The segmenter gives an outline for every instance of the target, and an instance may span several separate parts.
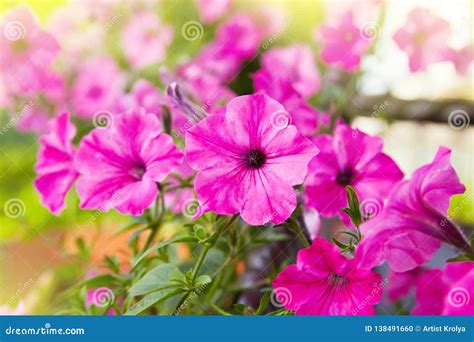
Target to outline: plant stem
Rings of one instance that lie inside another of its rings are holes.
[[[292,229],[299,238],[305,247],[309,247],[310,245],[310,243],[306,237],[299,224],[296,220],[291,219],[288,226],[291,230]]]
[[[151,216],[157,215],[154,218],[153,223],[149,226],[151,230],[150,234],[147,239],[142,249],[142,252],[146,251],[153,241],[156,235],[161,224],[162,219],[165,211],[165,205],[163,189],[162,185],[158,183],[159,194],[157,198],[153,210],[155,214]],[[160,208],[158,207],[160,204]]]

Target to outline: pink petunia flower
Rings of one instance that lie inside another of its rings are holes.
[[[83,118],[90,118],[98,111],[114,111],[119,97],[122,95],[122,90],[125,80],[114,60],[108,57],[104,57],[91,60],[82,65],[74,82],[72,90],[72,104],[76,111],[77,115]]]
[[[406,272],[390,272],[388,278],[387,293],[387,297],[390,302],[395,302],[407,296],[410,292],[416,285],[420,277],[426,273],[426,269],[419,267],[413,269]]]
[[[429,64],[440,61],[445,60],[445,45],[449,38],[450,34],[450,27],[448,22],[432,14],[429,10],[417,7],[408,14],[407,20],[403,27],[398,30],[393,37],[394,40],[400,49],[404,50],[408,57],[410,70],[413,72],[425,70]]]
[[[261,61],[263,69],[267,71],[272,75],[274,79],[281,79],[288,80],[295,90],[305,98],[312,96],[315,92],[319,90],[320,84],[319,73],[315,65],[313,54],[308,46],[295,44],[285,47],[273,48],[264,54]]]
[[[231,0],[195,0],[195,2],[198,7],[200,17],[203,23],[208,24],[214,22],[220,18],[229,8],[231,4]]]
[[[40,195],[42,203],[55,215],[59,215],[65,207],[65,197],[67,193],[72,186],[78,175],[73,165],[73,159],[75,151],[72,141],[76,133],[76,128],[69,120],[69,116],[66,112],[51,121],[50,126],[50,132],[40,138],[40,146],[35,170],[37,174],[35,181],[35,186]]]
[[[344,70],[349,71],[355,71],[359,66],[361,57],[367,50],[370,44],[370,40],[365,38],[361,33],[359,29],[354,22],[352,11],[348,11],[341,18],[337,26],[333,27],[324,25],[319,28],[316,32],[316,40],[322,40],[324,45],[322,49],[321,57],[325,63],[337,65]]]
[[[0,81],[5,84],[8,84],[8,92],[21,93],[27,91],[36,91],[42,87],[36,74],[50,66],[59,53],[60,48],[55,38],[49,33],[45,31],[40,27],[37,19],[29,7],[25,5],[20,5],[5,14],[2,19],[0,25],[1,34],[0,37]]]
[[[152,205],[157,195],[157,182],[162,182],[166,176],[180,165],[183,159],[183,155],[174,144],[170,136],[162,133],[161,126],[156,115],[147,113],[141,107],[116,116],[108,128],[100,127],[95,129],[82,139],[75,160],[75,165],[80,174],[77,184],[77,190],[80,198],[81,208],[108,210],[114,207],[123,214],[139,215]]]
[[[262,93],[234,98],[227,106],[225,115],[211,115],[187,131],[185,152],[187,160],[191,167],[198,171],[195,181],[195,187],[201,207],[201,213],[211,211],[225,215],[240,213],[245,222],[252,225],[262,225],[270,221],[277,224],[286,220],[296,207],[296,196],[292,186],[303,182],[307,172],[308,163],[318,153],[317,148],[292,125],[287,124],[289,115],[279,103]]]
[[[320,150],[320,154],[311,161],[308,177],[306,181],[306,202],[308,206],[317,209],[322,217],[328,217],[339,216],[344,219],[348,217],[340,210],[347,206],[346,186],[350,185],[354,188],[361,203],[363,214],[369,214],[373,217],[377,215],[382,208],[384,200],[394,185],[403,178],[403,173],[392,159],[382,152],[383,142],[381,138],[368,135],[345,124],[339,124],[334,131],[334,135],[318,135],[313,141]]]
[[[149,12],[143,12],[135,14],[124,28],[122,35],[122,48],[127,59],[132,66],[139,68],[162,61],[166,55],[166,50],[173,38],[173,30],[171,26],[161,23],[159,17]]]
[[[391,192],[386,205],[378,216],[361,225],[361,230],[364,237],[356,252],[363,258],[362,266],[368,269],[381,264],[386,260],[393,271],[404,272],[423,264],[429,260],[439,248],[442,242],[446,242],[466,251],[470,250],[469,244],[457,226],[446,216],[451,196],[465,192],[465,187],[461,184],[457,175],[450,163],[450,150],[444,147],[440,147],[433,161],[417,169],[413,174],[412,178],[398,183]]]
[[[472,284],[474,283],[474,263],[469,261],[457,262],[448,263],[441,269],[428,270],[417,282],[416,297],[416,305],[411,312],[414,315],[474,315],[474,292]]]
[[[444,59],[452,61],[456,70],[457,74],[463,76],[467,74],[471,65],[474,60],[474,45],[468,45],[463,48],[458,50],[449,48],[445,51],[445,57]]]
[[[157,115],[161,115],[162,111],[162,106],[165,102],[160,92],[153,84],[148,81],[144,79],[138,79],[135,83],[130,93],[127,94],[119,99],[119,103],[118,107],[120,112],[124,112],[129,110],[135,108],[141,107],[145,109],[147,113],[152,113]]]
[[[265,69],[257,71],[253,76],[255,92],[262,92],[268,95],[274,99],[280,102],[291,115],[291,123],[297,127],[299,131],[308,136],[313,135],[319,127],[324,125],[323,121],[325,114],[319,112],[308,104],[304,99],[294,88],[289,80],[281,78],[277,78]]]
[[[272,284],[277,298],[288,310],[295,310],[297,315],[373,315],[375,311],[373,306],[381,301],[382,293],[382,279],[380,275],[369,270],[359,269],[359,258],[348,259],[341,254],[336,246],[331,244],[321,237],[317,237],[310,247],[303,249],[298,252],[296,265],[290,265],[277,275]]]

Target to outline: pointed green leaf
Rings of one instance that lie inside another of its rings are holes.
[[[185,291],[181,289],[167,289],[154,292],[146,296],[141,300],[124,313],[126,315],[136,315],[153,306],[180,293]]]
[[[175,282],[171,282],[171,276],[172,274],[176,276],[177,272],[180,272],[176,266],[172,264],[161,264],[150,270],[148,273],[147,273],[136,283],[129,289],[129,294],[133,296],[141,295],[167,287],[176,287],[180,285]]]

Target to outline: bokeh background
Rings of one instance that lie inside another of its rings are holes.
[[[403,25],[409,12],[417,6],[425,7],[449,22],[453,31],[451,47],[461,47],[473,43],[473,2],[466,0],[427,0],[395,1],[387,1],[383,23],[376,27],[377,43],[369,54],[364,57],[357,75],[347,80],[336,71],[320,65],[323,93],[310,100],[314,103],[328,105],[330,99],[336,99],[337,109],[357,127],[368,133],[382,135],[385,140],[385,151],[393,157],[407,175],[420,165],[431,160],[440,144],[453,148],[453,164],[467,190],[466,194],[456,197],[451,205],[462,206],[462,210],[453,212],[453,216],[467,230],[474,229],[474,206],[473,201],[474,179],[474,128],[472,124],[474,109],[473,68],[463,75],[457,74],[451,62],[436,63],[423,72],[410,73],[405,55],[392,40],[393,33]],[[38,136],[32,132],[20,132],[13,128],[0,135],[0,209],[11,199],[20,199],[26,204],[20,216],[12,218],[0,210],[0,305],[14,306],[23,300],[28,313],[55,313],[61,298],[58,294],[79,279],[86,269],[100,269],[104,254],[115,254],[126,264],[128,235],[114,236],[115,232],[127,223],[128,218],[114,212],[97,214],[79,210],[77,196],[72,190],[67,200],[67,208],[60,217],[55,217],[42,207],[33,186],[35,160],[38,146]],[[132,79],[144,77],[158,83],[158,67],[163,66],[172,67],[191,58],[205,42],[211,40],[216,24],[205,25],[202,38],[192,41],[181,38],[180,33],[184,24],[191,20],[199,21],[199,14],[194,2],[182,0],[142,1],[121,1],[88,0],[75,3],[106,10],[112,2],[113,11],[107,14],[109,20],[87,21],[76,27],[76,33],[56,37],[66,50],[83,43],[89,46],[91,56],[98,51],[113,55],[130,74]],[[287,24],[274,45],[285,45],[296,42],[309,44],[316,52],[318,43],[314,38],[314,29],[337,12],[354,3],[362,14],[372,1],[274,1],[234,1],[233,9],[259,14],[271,10]],[[166,22],[174,27],[175,36],[162,62],[138,71],[130,68],[125,61],[121,49],[119,36],[125,20],[139,8],[147,5]],[[1,0],[0,15],[20,4],[29,4],[45,28],[52,29],[55,22],[69,2],[52,0],[20,1]],[[239,93],[247,93],[252,91],[248,72],[258,69],[257,60],[231,85]],[[447,119],[454,110],[468,113],[462,125],[454,125]],[[14,113],[5,109],[1,111],[0,127],[7,127]],[[55,67],[59,70],[69,67],[60,58]],[[95,45],[96,35],[105,36],[104,44]]]

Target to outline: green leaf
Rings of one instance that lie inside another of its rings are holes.
[[[129,224],[126,225],[118,230],[114,235],[115,236],[117,236],[124,233],[129,231],[144,224],[143,222],[138,222],[134,221]]]
[[[255,313],[256,315],[260,315],[264,312],[268,305],[270,300],[271,292],[272,291],[268,291],[266,292],[265,292],[260,301],[259,306],[256,311]]]
[[[159,249],[167,246],[174,243],[185,242],[196,242],[198,241],[196,237],[192,236],[177,236],[175,238],[157,243],[149,248],[140,255],[135,258],[133,264],[132,263],[132,268],[136,267],[144,258],[153,252],[158,250]]]
[[[208,274],[216,274],[223,266],[226,259],[225,255],[221,250],[217,249],[211,249],[204,260],[203,265],[199,274],[201,275],[205,273]]]
[[[351,186],[347,185],[349,186],[346,186],[346,191],[348,203],[348,208],[341,209],[347,214],[348,214],[354,224],[354,225],[358,227],[361,223],[362,218],[361,217],[360,208],[360,204],[356,194],[355,189]]]
[[[332,238],[332,240],[339,248],[343,249],[347,249],[348,247],[348,246],[344,244],[335,238]]]
[[[76,287],[80,287],[85,286],[89,289],[91,288],[95,288],[102,287],[114,284],[117,282],[117,278],[112,275],[106,274],[102,274],[85,280],[77,284]]]
[[[141,300],[133,306],[126,311],[124,315],[136,315],[151,307],[184,291],[185,290],[179,289],[164,289],[150,294],[146,296]]]
[[[174,276],[176,277],[178,272],[182,274],[176,266],[172,264],[160,264],[148,272],[136,283],[128,290],[129,294],[133,296],[143,295],[154,291],[163,289],[165,287],[176,287],[180,285],[175,282],[171,283],[171,277]]]
[[[120,273],[120,262],[117,257],[113,256],[111,257],[107,255],[105,256],[104,257],[104,262],[107,267],[115,273]]]
[[[466,254],[461,254],[457,256],[449,259],[446,261],[448,262],[467,261],[474,261],[474,256]]]

